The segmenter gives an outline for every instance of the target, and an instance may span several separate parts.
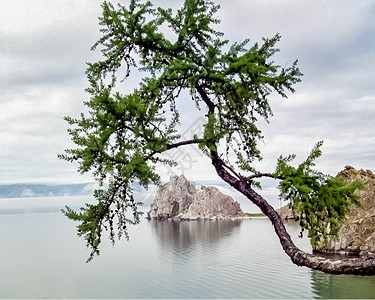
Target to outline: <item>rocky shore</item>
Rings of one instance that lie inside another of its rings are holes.
[[[344,220],[341,227],[337,238],[331,238],[328,245],[320,244],[314,249],[317,252],[348,254],[371,255],[375,255],[375,175],[369,170],[357,170],[350,166],[346,166],[344,170],[338,173],[337,176],[349,181],[360,180],[365,183],[364,188],[357,192],[360,197],[360,207],[353,205]]]
[[[351,166],[346,166],[344,170],[338,173],[337,177],[343,178],[350,182],[357,180],[364,182],[364,189],[357,192],[360,197],[360,207],[352,205],[349,212],[345,217],[342,223],[337,237],[330,238],[327,244],[320,243],[314,248],[314,252],[323,253],[359,255],[363,256],[375,255],[375,176],[371,170],[357,170]],[[294,218],[287,204],[277,211],[283,219],[292,219]]]

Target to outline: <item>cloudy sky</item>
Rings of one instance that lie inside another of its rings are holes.
[[[273,117],[270,124],[262,126],[265,140],[262,146],[264,161],[258,165],[261,171],[273,171],[277,157],[281,154],[295,153],[303,160],[317,141],[324,140],[323,156],[318,162],[318,168],[327,173],[334,175],[347,164],[374,171],[375,153],[375,1],[341,1],[219,0],[222,8],[219,14],[222,21],[219,27],[231,41],[240,41],[248,37],[254,42],[260,41],[263,36],[270,37],[279,32],[283,37],[278,46],[281,50],[274,60],[282,66],[290,65],[295,59],[299,59],[299,66],[304,74],[303,81],[296,86],[296,92],[287,99],[272,96]],[[101,13],[100,0],[60,0],[50,1],[28,0],[0,0],[0,171],[0,184],[26,182],[55,183],[71,183],[91,181],[90,176],[79,175],[76,171],[77,166],[56,158],[65,149],[73,146],[67,133],[67,125],[63,119],[66,115],[77,117],[84,110],[83,101],[87,100],[85,70],[85,62],[94,60],[99,55],[88,50],[100,36],[97,18]],[[160,169],[165,181],[171,173],[184,173],[189,179],[197,181],[215,181],[217,177],[208,161],[190,147],[173,154],[181,166],[173,170]],[[194,111],[186,111],[184,119],[184,130],[196,130],[193,125],[197,117]],[[181,1],[157,0],[158,5],[175,5]]]

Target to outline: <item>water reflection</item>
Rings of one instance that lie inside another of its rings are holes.
[[[226,238],[230,237],[232,234],[240,228],[242,220],[199,221],[165,221],[151,220],[151,227],[156,240],[161,248],[167,248],[168,251],[173,251],[176,253],[184,252],[185,255],[197,247],[205,246],[213,249],[226,242]]]
[[[328,298],[375,298],[375,277],[345,276],[330,275],[293,265],[282,249],[270,222],[265,219],[259,219],[228,221],[188,221],[182,222],[142,220],[141,224],[130,228],[130,242],[118,242],[114,248],[108,241],[102,244],[102,255],[89,264],[84,263],[88,254],[85,250],[84,241],[76,236],[75,224],[63,216],[60,212],[39,214],[29,213],[34,202],[37,208],[61,207],[65,204],[72,206],[84,205],[81,198],[61,198],[49,201],[42,199],[25,199],[12,205],[6,201],[0,200],[0,209],[28,209],[27,214],[0,215],[0,235],[1,239],[0,256],[0,298],[122,298],[161,298],[165,299],[194,298],[269,298],[297,299]],[[310,248],[308,238],[298,239],[299,228],[298,224],[289,222],[287,228],[298,246],[308,251]]]
[[[367,276],[341,275],[333,275],[327,274],[317,271],[311,271],[311,279],[313,291],[317,298],[330,299],[334,298],[339,299],[375,299],[375,276],[365,277]]]
[[[176,277],[181,279],[186,285],[186,291],[181,296],[193,298],[199,297],[218,298],[275,298],[299,298],[304,297],[311,298],[315,295],[311,292],[310,277],[308,270],[293,265],[283,251],[270,222],[265,219],[248,219],[250,220],[216,221],[185,221],[181,222],[165,221],[150,221],[149,225],[153,234],[154,239],[160,250],[158,254],[162,262],[162,269],[165,273],[163,278],[168,278],[167,282],[173,283]],[[264,289],[265,282],[269,288]],[[292,287],[289,282],[293,282]]]

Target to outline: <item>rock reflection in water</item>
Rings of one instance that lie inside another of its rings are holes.
[[[188,251],[188,249],[192,249],[199,245],[204,244],[212,246],[216,243],[221,243],[234,232],[240,228],[242,220],[218,220],[196,221],[179,221],[165,220],[161,221],[152,219],[151,224],[156,239],[160,246],[168,248],[171,248],[177,252]]]

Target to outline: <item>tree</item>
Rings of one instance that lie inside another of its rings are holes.
[[[68,207],[63,212],[71,219],[79,221],[78,234],[84,237],[92,251],[89,259],[98,254],[103,230],[107,230],[112,242],[124,235],[128,238],[127,225],[139,223],[140,214],[132,193],[132,183],[137,182],[146,188],[151,183],[159,184],[160,178],[155,169],[157,164],[175,165],[173,161],[163,158],[162,154],[174,148],[195,144],[211,161],[217,173],[222,179],[249,199],[270,219],[285,252],[295,264],[332,273],[375,274],[375,262],[373,258],[344,259],[337,261],[317,257],[302,251],[295,246],[276,211],[253,188],[261,186],[255,179],[269,177],[279,180],[280,197],[289,201],[293,212],[300,217],[302,229],[307,229],[313,244],[337,233],[340,221],[348,210],[349,205],[359,201],[353,192],[362,185],[358,182],[347,183],[313,170],[315,159],[321,155],[321,141],[316,145],[305,161],[296,167],[291,165],[294,155],[278,158],[275,173],[263,173],[253,168],[254,162],[262,159],[258,144],[263,138],[257,120],[261,118],[269,122],[272,112],[268,98],[272,91],[285,98],[288,93],[294,93],[294,85],[300,81],[302,75],[296,62],[284,69],[270,60],[278,50],[275,46],[280,39],[279,34],[248,47],[249,39],[230,45],[214,27],[221,21],[214,17],[220,6],[209,0],[185,0],[183,6],[174,13],[171,9],[155,8],[150,1],[143,3],[136,0],[131,0],[128,6],[103,2],[103,13],[100,19],[102,36],[92,49],[100,48],[104,60],[88,64],[87,73],[90,98],[85,104],[89,110],[89,117],[82,114],[79,119],[65,118],[72,127],[69,132],[77,148],[68,150],[59,158],[79,162],[79,172],[91,172],[102,187],[94,192],[97,204],[88,204],[77,213]],[[182,140],[178,130],[179,117],[178,104],[180,93],[188,90],[197,108],[207,113],[202,136],[195,136],[190,140]],[[143,76],[137,88],[126,94],[121,92],[124,83],[136,68]],[[103,184],[106,179],[109,183],[106,189]]]

